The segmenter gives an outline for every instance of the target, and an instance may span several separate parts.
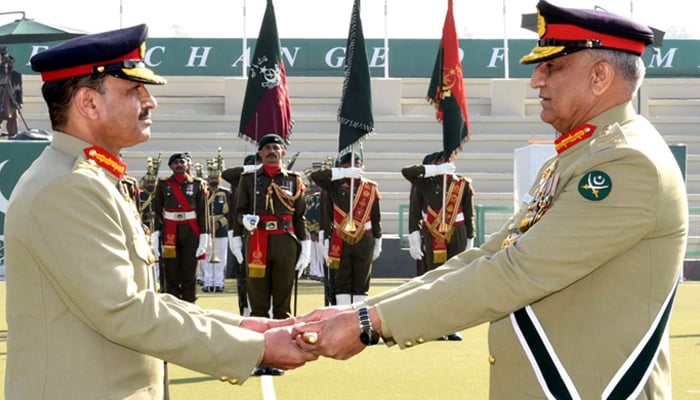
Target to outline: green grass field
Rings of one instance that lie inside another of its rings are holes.
[[[287,372],[284,376],[272,378],[276,399],[289,399],[319,400],[338,399],[394,399],[419,400],[486,399],[488,395],[488,352],[486,335],[487,324],[461,332],[465,339],[461,342],[435,342],[404,351],[380,345],[371,347],[348,361],[338,361],[324,358],[298,369]],[[672,358],[674,399],[700,399],[700,282],[685,282],[680,285],[672,316],[670,330]],[[210,399],[263,399],[260,377],[251,377],[243,386],[233,386],[215,379],[171,364],[169,365],[171,400]],[[237,312],[235,281],[229,281],[225,293],[201,293],[197,303],[204,307]],[[323,305],[323,287],[318,281],[302,280],[299,286],[298,313],[301,314]],[[5,283],[0,281],[0,387],[4,388],[7,327],[5,320]],[[381,292],[400,283],[401,279],[373,279],[371,294]]]

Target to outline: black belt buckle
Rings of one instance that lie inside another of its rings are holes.
[[[277,221],[266,221],[265,224],[265,229],[268,230],[276,230],[278,229],[278,225]]]

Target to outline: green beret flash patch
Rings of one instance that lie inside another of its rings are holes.
[[[605,173],[601,171],[590,171],[581,178],[578,187],[579,193],[585,198],[592,201],[599,201],[605,199],[610,193],[612,189],[612,182],[609,176]]]

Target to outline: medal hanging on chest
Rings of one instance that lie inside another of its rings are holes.
[[[556,171],[559,161],[555,159],[543,172],[536,190],[535,190],[533,198],[528,205],[527,211],[516,227],[516,222],[508,228],[510,232],[507,238],[503,242],[502,247],[504,248],[516,242],[519,237],[531,228],[534,224],[538,222],[550,207],[558,184],[559,175]]]

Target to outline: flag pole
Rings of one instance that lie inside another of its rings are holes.
[[[384,78],[389,78],[389,56],[388,33],[388,9],[387,0],[385,0],[384,3],[384,47],[385,53],[384,74]]]
[[[443,174],[442,197],[441,219],[441,223],[439,229],[440,233],[445,233],[447,230],[445,215],[446,197],[447,174]]]
[[[350,180],[349,205],[348,216],[348,221],[345,227],[345,231],[351,233],[356,231],[353,215],[354,207],[354,181],[355,179],[351,177]],[[350,168],[354,168],[355,162],[354,151],[355,143],[353,143],[350,148]]]
[[[509,47],[507,31],[507,23],[506,19],[507,15],[506,8],[506,0],[502,0],[503,14],[503,24],[504,46],[504,75],[505,79],[509,79]]]
[[[247,49],[246,23],[247,15],[246,4],[246,0],[243,0],[243,7],[242,11],[243,19],[243,25],[242,23],[243,28],[242,43],[243,56],[242,77],[245,78],[247,77],[247,68],[248,64]]]

